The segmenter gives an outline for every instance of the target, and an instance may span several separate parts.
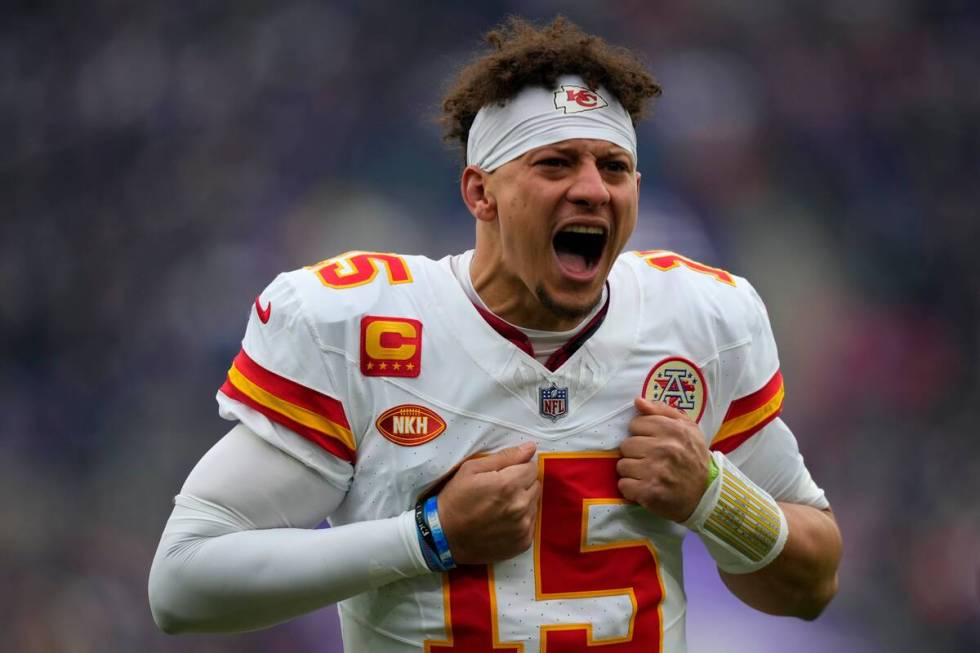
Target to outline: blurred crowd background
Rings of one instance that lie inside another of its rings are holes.
[[[213,396],[237,350],[252,299],[276,274],[353,248],[442,255],[469,247],[473,226],[457,195],[460,153],[442,143],[434,122],[445,80],[479,45],[479,35],[511,12],[541,20],[561,12],[587,29],[642,53],[666,91],[640,129],[641,223],[633,247],[668,247],[751,278],[768,304],[789,389],[784,411],[815,477],[830,496],[846,540],[839,596],[820,620],[810,623],[759,616],[727,596],[701,549],[691,545],[689,634],[692,653],[831,653],[970,652],[980,650],[980,279],[980,4],[971,1],[837,0],[744,3],[719,0],[427,3],[310,0],[140,3],[95,0],[88,2],[6,3],[0,13],[0,499],[0,650],[24,652],[339,650],[332,608],[258,634],[170,638],[155,631],[146,602],[146,574],[174,495],[196,459],[230,427],[217,416]]]

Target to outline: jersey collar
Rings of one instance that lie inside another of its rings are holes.
[[[609,307],[611,292],[607,281],[606,286],[606,299],[601,309],[574,335],[548,358],[544,365],[549,371],[554,372],[565,362],[598,330],[605,318]],[[488,310],[474,303],[474,308],[495,331],[531,357],[535,357],[533,344],[525,333]]]

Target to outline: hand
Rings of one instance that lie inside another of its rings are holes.
[[[438,495],[438,508],[439,518],[455,561],[459,564],[484,564],[511,558],[528,549],[532,544],[541,485],[537,478],[537,465],[532,459],[537,447],[532,443],[525,443],[489,455],[465,461]]]
[[[677,522],[683,522],[692,515],[706,488],[709,452],[698,426],[684,413],[661,402],[653,402],[639,396],[635,401],[635,407],[640,414],[629,423],[629,436],[620,445],[621,458],[617,464],[617,471],[620,476],[618,487],[623,497],[637,503],[653,514]]]

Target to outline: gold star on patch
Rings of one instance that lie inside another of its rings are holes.
[[[401,369],[401,364],[397,362],[395,362],[392,367],[393,367],[393,369],[397,371]]]
[[[384,370],[387,368],[387,364],[383,362],[378,365],[379,369]]]
[[[413,363],[409,363],[405,365],[406,369],[410,371],[414,370],[415,366]]]
[[[369,370],[373,369],[374,365],[373,362],[369,361],[368,360],[366,367]]]

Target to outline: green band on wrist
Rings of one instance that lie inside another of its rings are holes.
[[[719,469],[713,457],[709,453],[708,469],[708,473],[706,482],[706,486],[710,486],[714,480],[718,477],[719,473]]]

